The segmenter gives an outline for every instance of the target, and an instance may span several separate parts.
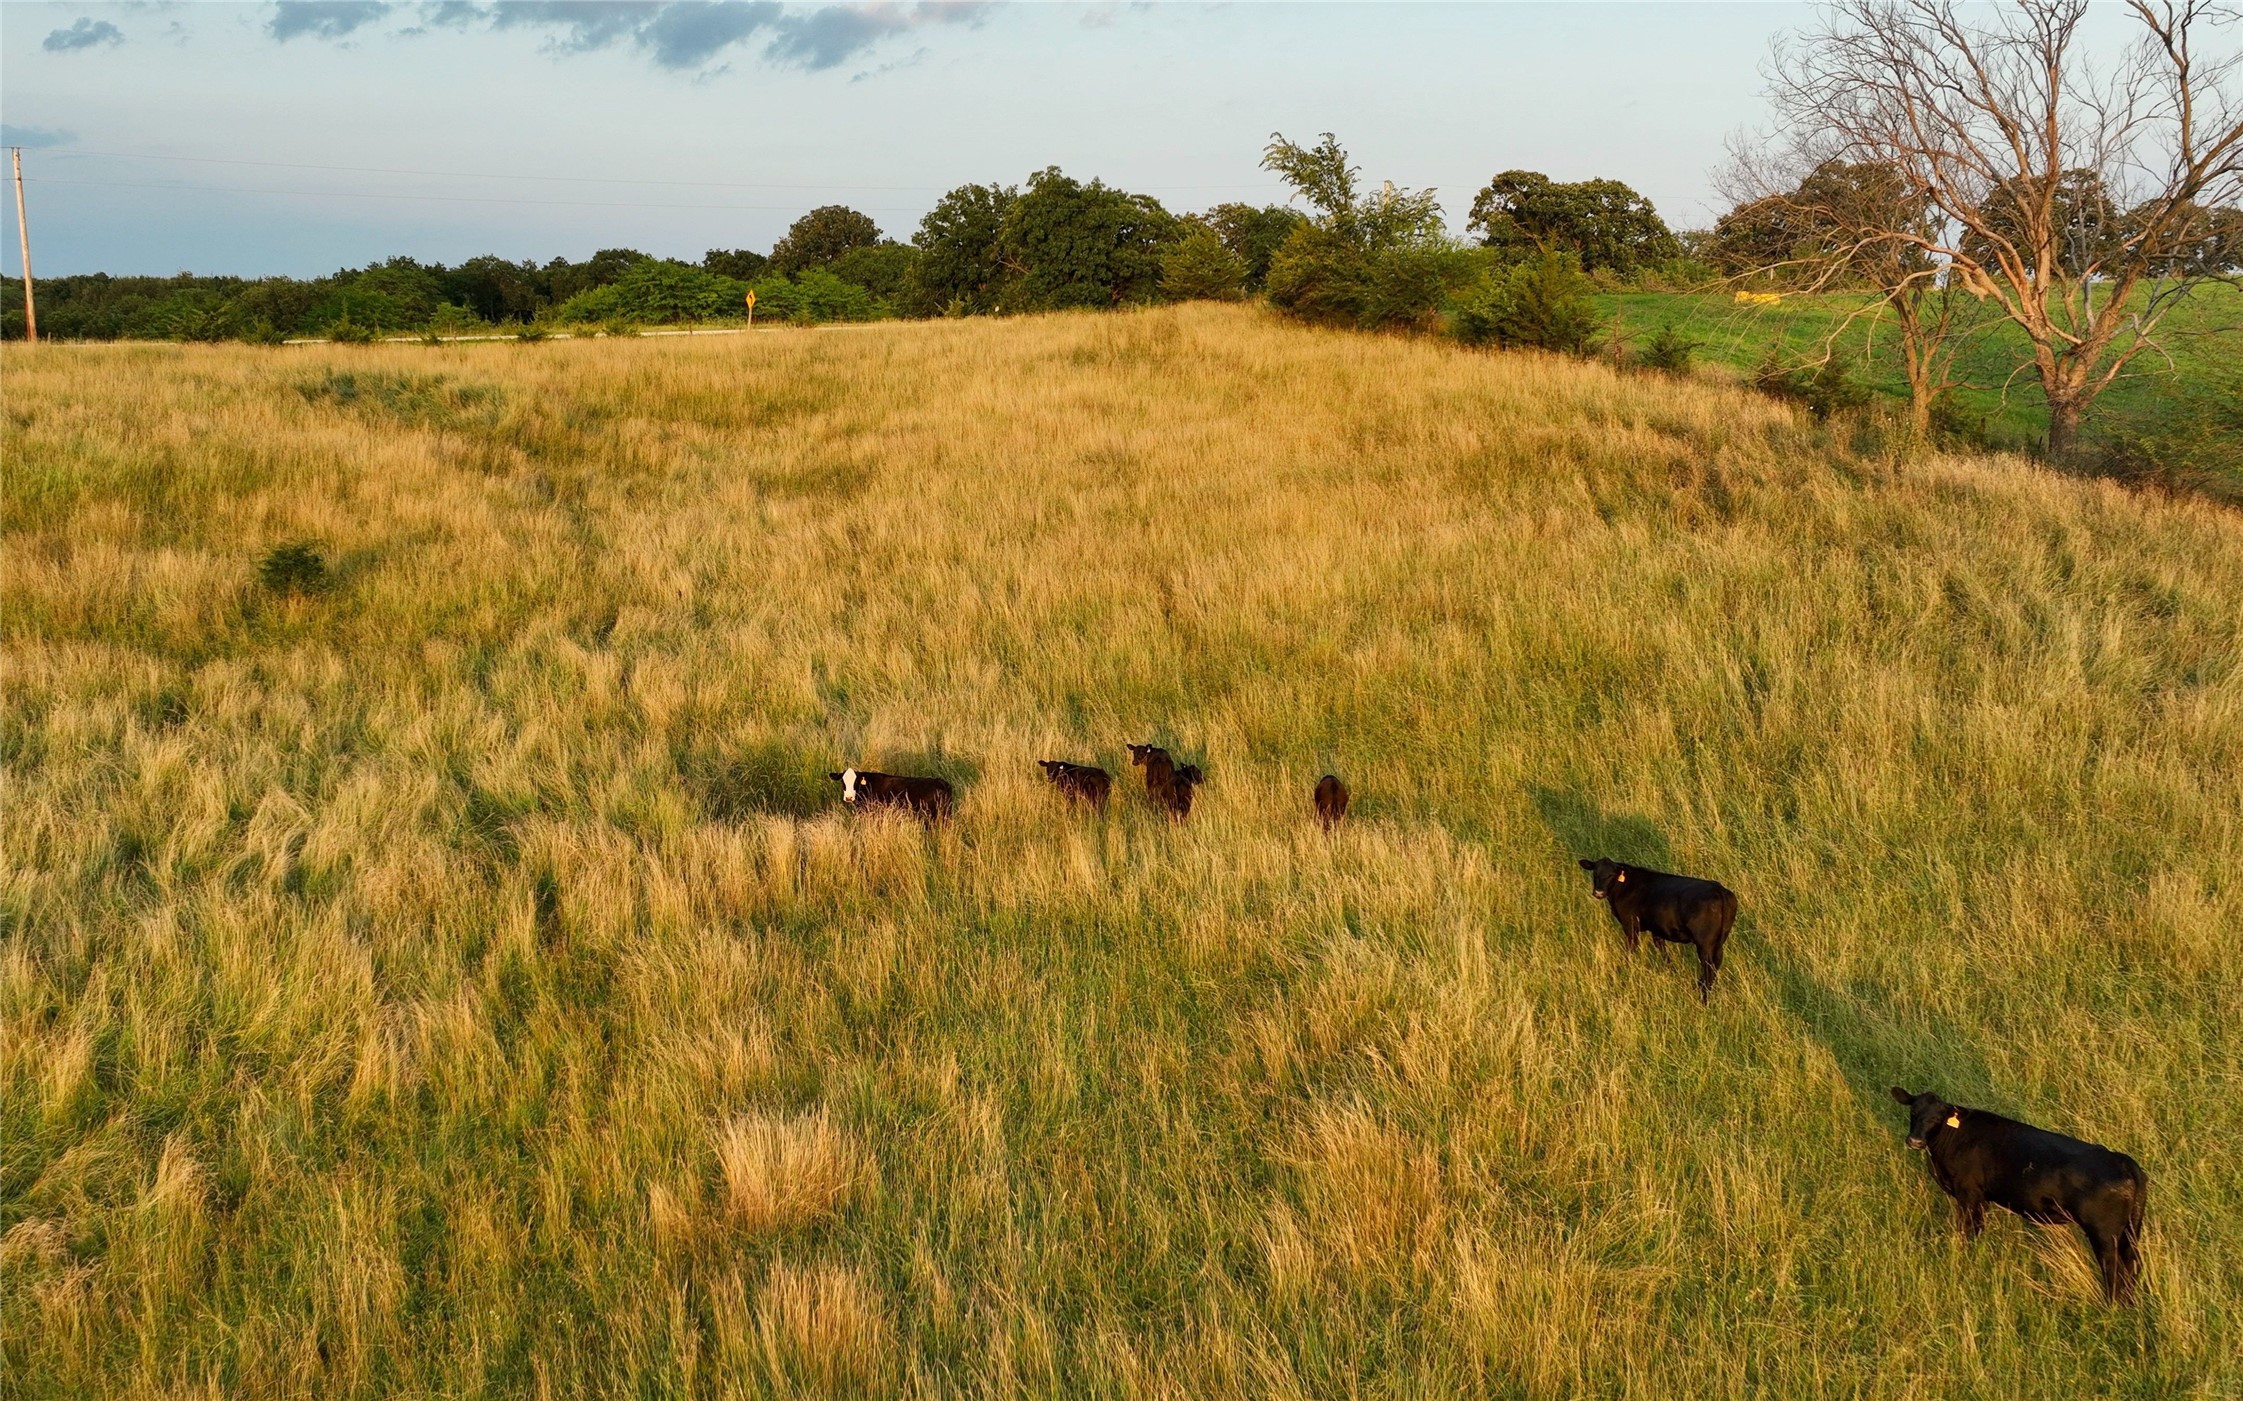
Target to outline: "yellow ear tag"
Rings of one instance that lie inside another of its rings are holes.
[[[1960,1119],[1959,1114],[1950,1114],[1945,1121],[1946,1126],[1951,1127],[1960,1127]]]

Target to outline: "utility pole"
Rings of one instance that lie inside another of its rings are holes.
[[[12,147],[11,151],[15,196],[21,243],[27,344],[37,342],[37,335],[30,250],[24,202],[20,147]]]

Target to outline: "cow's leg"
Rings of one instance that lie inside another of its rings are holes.
[[[1703,942],[1696,945],[1700,968],[1698,987],[1702,1003],[1710,1002],[1710,991],[1721,963],[1722,950],[1719,942]]]
[[[1640,925],[1635,921],[1624,916],[1620,922],[1629,952],[1633,955],[1639,951],[1641,936]]]
[[[1982,1230],[1985,1217],[1985,1204],[1982,1198],[1971,1193],[1955,1197],[1958,1226],[1963,1237],[1966,1241],[1975,1239]]]
[[[2131,1274],[2121,1252],[2121,1231],[2099,1230],[2093,1223],[2082,1221],[2080,1225],[2098,1262],[2102,1278],[2106,1300],[2114,1303],[2122,1301],[2131,1286]]]
[[[2141,1269],[2141,1260],[2138,1244],[2139,1222],[2130,1220],[2115,1233],[2111,1265],[2106,1265],[2105,1271],[2107,1291],[2114,1302],[2126,1302],[2132,1298]]]

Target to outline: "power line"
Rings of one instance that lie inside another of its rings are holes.
[[[26,183],[114,188],[152,189],[233,195],[263,195],[308,198],[339,198],[381,201],[463,202],[516,205],[755,212],[799,212],[799,204],[759,205],[695,204],[545,199],[500,196],[401,194],[375,192],[296,190],[151,182],[89,180],[32,176]],[[871,207],[867,212],[899,213],[917,212],[918,206]]]
[[[73,150],[71,156],[210,164],[361,174],[378,174],[465,179],[752,189],[818,189],[911,192],[944,188],[936,186],[873,185],[671,180],[618,177],[591,177],[537,174],[446,171],[181,156],[135,153]]]
[[[377,174],[464,179],[719,188],[907,192],[942,192],[952,187],[936,185],[892,185],[649,179],[628,177],[591,177],[542,174],[467,172],[164,155],[140,153],[70,150],[68,156],[212,164],[359,174]],[[1147,186],[1151,189],[1182,190],[1283,189],[1274,181],[1210,184],[1172,184]]]

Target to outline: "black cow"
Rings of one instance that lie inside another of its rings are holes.
[[[1180,821],[1187,817],[1192,807],[1195,788],[1205,781],[1204,773],[1197,765],[1186,764],[1176,768],[1169,786],[1166,803],[1172,819]]]
[[[938,777],[904,776],[850,768],[827,776],[842,784],[843,802],[852,805],[904,807],[928,823],[950,817],[954,804],[953,790],[948,781]]]
[[[1323,828],[1328,832],[1336,827],[1346,813],[1350,798],[1349,789],[1336,775],[1327,774],[1319,779],[1314,790],[1314,808]]]
[[[1650,933],[1656,940],[1694,945],[1700,965],[1699,988],[1702,1000],[1707,1000],[1737,913],[1736,895],[1716,882],[1652,870],[1600,858],[1579,860],[1579,866],[1592,874],[1595,898],[1606,901],[1622,930],[1631,954],[1639,948],[1640,934]]]
[[[1064,794],[1071,798],[1088,802],[1102,812],[1106,806],[1111,788],[1111,777],[1103,768],[1047,759],[1037,761],[1048,780]]]
[[[2100,1265],[2106,1297],[2117,1303],[2131,1298],[2141,1266],[2139,1245],[2147,1194],[2146,1174],[2131,1156],[1982,1110],[1950,1105],[1931,1092],[1913,1094],[1895,1085],[1891,1095],[1910,1110],[1909,1147],[1926,1150],[1934,1180],[1956,1205],[1959,1228],[1967,1241],[1979,1233],[1989,1201],[2041,1224],[2076,1224],[2082,1229]]]
[[[1148,796],[1175,820],[1181,820],[1188,815],[1192,805],[1194,788],[1205,780],[1203,772],[1195,765],[1177,766],[1167,751],[1157,746],[1132,744],[1127,746],[1132,764],[1143,769]]]

